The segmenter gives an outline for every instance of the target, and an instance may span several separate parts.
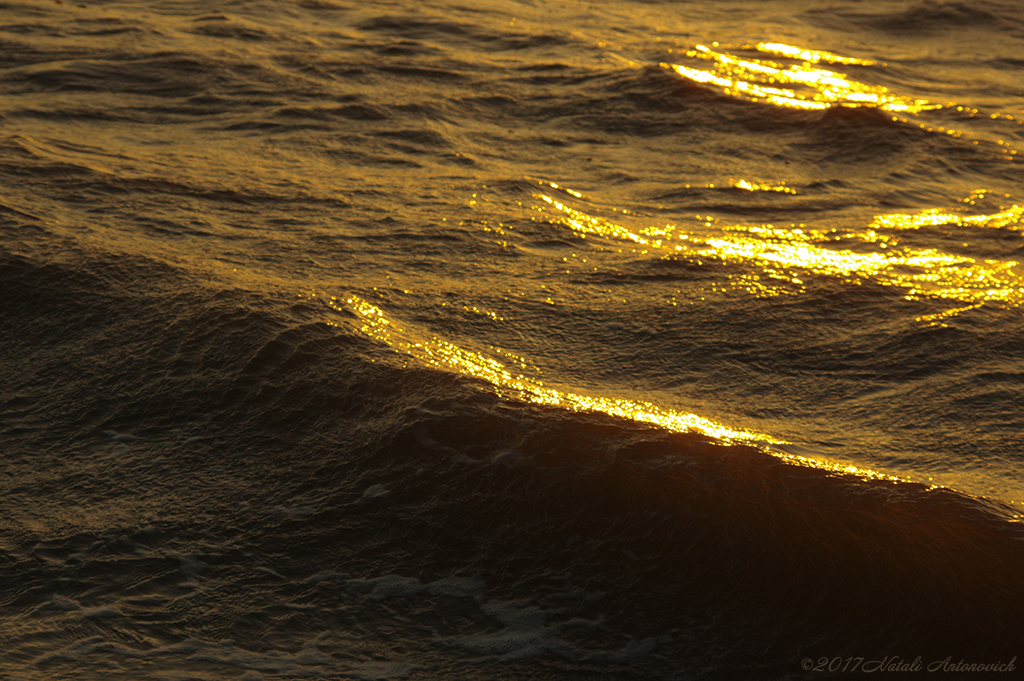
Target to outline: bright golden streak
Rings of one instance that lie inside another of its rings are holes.
[[[681,233],[672,225],[635,231],[601,218],[592,217],[546,196],[539,196],[564,216],[559,221],[583,236],[589,234],[625,240],[670,254],[687,253],[704,258],[716,258],[726,262],[737,261],[757,270],[761,275],[740,275],[713,291],[737,288],[762,297],[793,293],[786,288],[759,281],[762,274],[765,279],[802,285],[806,274],[829,276],[854,283],[867,279],[882,285],[904,288],[907,299],[924,298],[962,302],[949,317],[991,301],[1016,306],[1024,305],[1024,281],[1016,261],[984,260],[927,249],[898,246],[894,237],[878,233],[877,229],[909,230],[931,225],[947,224],[1006,227],[1018,224],[1024,212],[1024,208],[1016,206],[992,215],[966,216],[929,210],[915,215],[878,215],[864,231],[839,234],[797,228],[785,229],[767,225],[747,227],[726,227],[724,235],[704,237]],[[830,248],[819,244],[841,238],[879,245],[879,251],[867,252]]]
[[[870,226],[892,229],[916,229],[926,226],[953,225],[960,226],[972,226],[992,228],[1002,228],[1021,229],[1020,223],[1024,212],[1024,206],[1014,205],[998,213],[987,215],[968,216],[945,212],[935,209],[924,210],[916,214],[892,214],[877,216]],[[978,198],[984,196],[985,190],[977,190],[966,202],[972,203]]]
[[[942,107],[926,101],[892,95],[887,88],[849,80],[846,75],[813,66],[821,61],[836,63],[862,65],[874,62],[840,57],[831,53],[808,50],[776,43],[760,43],[756,49],[804,61],[799,65],[792,65],[786,68],[774,62],[755,59],[743,59],[715,51],[701,44],[686,52],[686,56],[712,62],[713,71],[703,70],[676,64],[661,64],[684,77],[694,81],[719,87],[728,95],[792,108],[821,110],[834,105],[877,108],[887,111],[916,113],[923,110]],[[807,89],[807,95],[778,85],[797,85]]]
[[[777,105],[795,108],[823,110],[829,107],[827,103],[811,101],[800,98],[794,91],[758,86],[748,82],[721,77],[708,72],[677,65],[662,64],[663,67],[670,68],[674,70],[682,76],[698,82],[713,84],[723,88],[726,94],[737,96],[740,92],[748,99],[763,99]]]
[[[796,191],[783,185],[770,185],[766,183],[754,183],[747,180],[740,179],[733,183],[734,187],[750,191],[771,191],[796,194]]]
[[[582,236],[589,234],[594,235],[619,238],[647,246],[662,246],[662,241],[658,239],[649,239],[626,228],[603,219],[589,216],[566,205],[547,195],[538,195],[538,197],[566,215],[568,219],[563,218],[562,222],[571,228]]]
[[[666,409],[647,402],[586,396],[562,390],[545,387],[541,382],[513,372],[501,362],[435,337],[422,341],[411,340],[406,331],[393,324],[381,309],[356,296],[351,296],[344,302],[358,317],[357,329],[365,335],[421,362],[426,365],[487,381],[500,392],[531,403],[555,406],[576,411],[600,412],[613,416],[658,426],[678,432],[698,432],[726,442],[760,442],[782,444],[779,440],[749,431],[730,428],[697,415]]]
[[[553,182],[548,182],[549,186],[556,189],[561,189],[566,192],[578,198],[582,197],[581,193],[571,189],[563,187]]]
[[[770,454],[792,465],[822,469],[837,475],[853,475],[863,479],[886,480],[894,482],[910,482],[912,480],[852,465],[826,461],[788,453],[768,450]]]
[[[790,464],[820,469],[836,475],[852,475],[867,479],[898,481],[902,478],[855,466],[786,453],[764,446],[769,444],[782,445],[787,443],[762,434],[731,428],[697,415],[663,408],[648,402],[585,396],[572,392],[546,387],[540,382],[510,371],[500,362],[435,337],[419,342],[402,337],[407,333],[391,321],[379,307],[353,295],[344,302],[358,318],[356,328],[365,335],[429,366],[484,380],[494,386],[499,393],[535,404],[548,405],[579,412],[597,412],[682,433],[696,432],[712,437],[724,443],[761,444],[761,450]],[[335,301],[330,306],[342,310]]]
[[[853,65],[874,65],[876,61],[842,57],[828,52],[803,49],[796,47],[779,43],[761,43],[755,46],[758,51],[777,54],[796,59],[800,59],[806,62],[817,63],[821,61]]]
[[[930,326],[940,325],[941,326],[947,326],[941,323],[937,320],[953,317],[966,311],[980,307],[983,303],[976,304],[958,308],[954,308],[937,313],[917,317],[915,321],[924,322],[928,322]]]

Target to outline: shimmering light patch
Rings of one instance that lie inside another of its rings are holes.
[[[805,49],[780,43],[766,43],[762,42],[754,46],[758,51],[780,55],[810,63],[826,62],[853,65],[874,65],[876,61],[844,57],[829,52]]]
[[[546,202],[566,216],[562,222],[573,229],[584,239],[587,234],[623,239],[647,246],[661,246],[663,241],[633,231],[602,218],[591,216],[568,206],[547,195],[537,195],[539,199]]]
[[[924,225],[943,224],[1006,226],[1018,223],[1024,208],[1017,207],[989,216],[967,216],[931,211],[912,216],[898,215],[878,216],[867,229],[857,232],[825,232],[798,227],[780,228],[772,225],[723,227],[719,234],[704,236],[688,234],[672,225],[635,231],[602,218],[596,218],[548,197],[541,196],[550,206],[563,213],[560,222],[582,235],[592,234],[625,240],[670,254],[737,263],[754,272],[722,284],[745,290],[754,295],[767,297],[780,294],[784,290],[771,284],[771,280],[802,286],[807,275],[829,276],[853,283],[865,281],[902,288],[906,298],[948,300],[967,304],[951,314],[957,314],[987,302],[1016,306],[1024,305],[1024,280],[1018,262],[978,259],[963,255],[901,245],[895,237],[876,231],[880,229],[915,229]],[[834,242],[851,240],[874,246],[875,250],[839,248]],[[713,223],[709,218],[705,224],[710,229]]]
[[[475,306],[463,306],[463,309],[470,311],[483,316],[486,316],[496,321],[500,321],[502,318],[495,313],[491,311],[482,309]]]
[[[773,184],[758,182],[754,182],[744,179],[730,180],[728,186],[749,191],[772,191],[793,194],[797,194],[796,190],[786,186],[785,183]],[[708,183],[701,185],[684,184],[684,188],[699,187],[711,189],[716,188],[716,183]],[[724,188],[725,185],[718,184],[718,188]]]
[[[830,104],[823,102],[811,101],[803,97],[799,97],[795,91],[777,88],[759,86],[743,80],[723,77],[701,70],[679,65],[662,64],[663,67],[670,68],[685,78],[702,83],[706,83],[719,86],[729,95],[743,97],[753,101],[764,100],[775,105],[793,108],[822,110],[828,108]]]
[[[986,215],[964,215],[936,209],[929,209],[913,214],[891,214],[876,216],[871,227],[902,230],[931,226],[949,225],[994,228],[1007,228],[1020,231],[1024,207],[1016,204],[997,213]],[[964,201],[972,204],[984,194],[984,190],[978,190]]]
[[[557,189],[561,189],[566,192],[578,198],[582,197],[581,193],[571,189],[563,187],[553,182],[550,182],[549,185],[553,188]]]
[[[760,442],[782,444],[782,442],[761,434],[729,427],[696,415],[663,408],[647,402],[599,397],[592,397],[544,386],[541,382],[510,370],[503,362],[460,347],[450,342],[434,337],[424,340],[416,340],[414,335],[391,321],[380,308],[356,296],[350,296],[344,303],[358,317],[357,328],[361,333],[419,361],[426,365],[487,381],[501,393],[536,404],[549,405],[577,411],[601,412],[613,416],[658,426],[678,432],[697,432],[727,442]]]
[[[878,108],[889,112],[914,113],[943,106],[916,99],[894,95],[885,87],[853,81],[843,74],[814,66],[821,61],[857,65],[873,63],[868,61],[841,57],[830,53],[803,49],[776,43],[768,44],[762,43],[756,49],[803,61],[786,67],[771,61],[756,59],[745,59],[715,51],[701,44],[685,53],[687,57],[711,62],[714,70],[705,70],[677,64],[661,64],[687,79],[719,87],[729,95],[757,102],[762,101],[779,106],[802,109],[824,109],[834,105],[840,106]]]
[[[959,201],[971,205],[975,205],[977,201],[984,199],[989,192],[989,190],[983,189],[977,189],[972,192],[969,196]]]
[[[939,320],[953,317],[969,310],[979,308],[983,303],[976,304],[947,310],[941,312],[917,317],[915,321],[923,322],[927,322],[929,326],[948,326]]]
[[[511,370],[501,362],[435,337],[425,340],[416,340],[414,335],[389,319],[382,309],[353,294],[343,304],[357,316],[356,328],[365,335],[429,366],[488,381],[502,395],[536,404],[548,405],[580,412],[598,412],[683,433],[696,432],[712,437],[724,443],[760,444],[763,451],[790,464],[820,469],[835,475],[851,475],[867,479],[899,481],[904,479],[861,467],[792,454],[770,446],[788,444],[783,441],[750,431],[731,428],[697,415],[663,408],[648,402],[587,396],[544,386],[541,382]],[[343,309],[335,298],[332,307]]]
[[[770,453],[788,463],[794,465],[823,469],[837,475],[851,475],[865,479],[886,480],[896,482],[911,482],[911,480],[853,465],[827,461],[784,452],[772,451]]]
[[[737,188],[752,191],[772,191],[793,194],[797,192],[791,188],[787,187],[783,184],[777,185],[772,185],[765,183],[755,183],[742,179],[734,182],[733,186]]]
[[[982,260],[925,249],[905,247],[884,252],[865,253],[830,248],[806,242],[804,233],[793,233],[791,239],[765,238],[741,233],[722,238],[712,238],[705,241],[710,248],[697,249],[700,254],[725,260],[737,259],[755,265],[769,265],[777,271],[786,272],[793,283],[803,283],[801,271],[848,280],[871,280],[883,285],[904,288],[908,299],[930,298],[967,302],[972,304],[959,310],[964,311],[985,302],[1000,302],[1018,306],[1024,303],[1024,280],[1015,272],[1018,262]]]

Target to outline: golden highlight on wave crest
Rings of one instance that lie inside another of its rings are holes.
[[[970,226],[988,228],[1000,228],[1018,231],[1022,229],[1021,221],[1024,216],[1024,207],[1016,204],[995,213],[984,215],[964,215],[940,209],[929,209],[910,214],[895,213],[877,216],[872,223],[871,227],[901,230],[943,225]]]
[[[867,479],[906,481],[902,478],[861,467],[787,453],[766,445],[786,445],[785,441],[748,430],[732,428],[695,414],[664,408],[649,402],[582,395],[574,392],[544,386],[541,382],[512,370],[502,362],[436,337],[416,341],[412,334],[387,316],[381,308],[356,295],[352,295],[343,301],[332,299],[331,308],[352,311],[357,319],[355,327],[362,334],[428,366],[487,381],[502,395],[534,404],[553,406],[577,412],[597,412],[682,433],[697,433],[711,437],[724,444],[744,444],[758,446],[764,452],[793,465],[817,468],[836,475],[852,475]]]
[[[335,300],[329,304],[335,309],[349,309],[357,318],[356,329],[363,334],[427,366],[483,380],[492,385],[499,393],[534,404],[555,406],[577,412],[598,412],[683,433],[696,432],[727,443],[754,442],[781,444],[783,442],[766,435],[729,427],[698,415],[664,408],[648,402],[589,396],[546,386],[540,381],[513,370],[502,361],[462,347],[436,336],[420,339],[390,319],[382,309],[353,294],[344,301],[344,308]]]
[[[753,49],[799,61],[787,66],[765,59],[737,57],[699,44],[684,53],[686,57],[710,63],[711,69],[664,63],[660,65],[692,81],[716,86],[728,95],[756,102],[761,102],[794,109],[822,110],[834,106],[877,108],[891,113],[915,113],[944,106],[917,99],[892,94],[887,88],[851,80],[844,74],[817,66],[821,62],[860,66],[874,64],[874,61],[843,57],[826,52],[801,48],[778,43],[759,43]]]
[[[806,49],[779,43],[769,43],[761,42],[753,47],[759,51],[802,60],[809,63],[817,63],[823,61],[830,63],[835,63],[851,65],[872,65],[877,63],[873,60],[867,60],[855,58],[844,57],[824,51]]]
[[[546,194],[537,194],[538,199],[557,212],[556,221],[572,229],[580,237],[594,236],[630,242],[643,248],[642,253],[663,251],[666,257],[678,254],[687,257],[714,259],[741,264],[749,272],[730,279],[730,283],[759,297],[771,297],[794,292],[784,287],[770,285],[771,281],[802,286],[807,275],[829,276],[853,284],[869,281],[885,286],[899,287],[908,300],[928,299],[955,302],[958,306],[947,313],[918,317],[919,321],[934,322],[989,303],[1018,307],[1024,305],[1024,275],[1017,261],[978,258],[903,244],[895,233],[928,226],[945,225],[1019,229],[1024,208],[1016,205],[989,215],[964,215],[932,209],[915,214],[877,215],[867,228],[854,231],[822,231],[795,225],[787,228],[770,225],[726,225],[708,234],[696,234],[671,224],[633,229],[604,218],[592,216]],[[837,242],[853,240],[872,249],[839,247]],[[709,217],[704,225],[709,228],[714,224]]]

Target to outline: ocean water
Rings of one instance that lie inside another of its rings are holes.
[[[522,0],[347,2],[343,0],[0,0],[0,679],[87,679],[806,679],[879,677],[919,658],[947,678],[1012,678],[1012,673],[956,672],[956,663],[1024,666],[1024,85],[1024,17],[1017,2]]]

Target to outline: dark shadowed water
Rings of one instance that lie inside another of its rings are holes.
[[[1024,15],[1018,2],[856,1],[446,1],[0,0],[0,680],[510,679],[752,679],[907,678],[1012,678],[1011,659],[1024,654],[1024,82]],[[955,671],[961,661],[1005,670]],[[921,671],[894,671],[920,657]]]

